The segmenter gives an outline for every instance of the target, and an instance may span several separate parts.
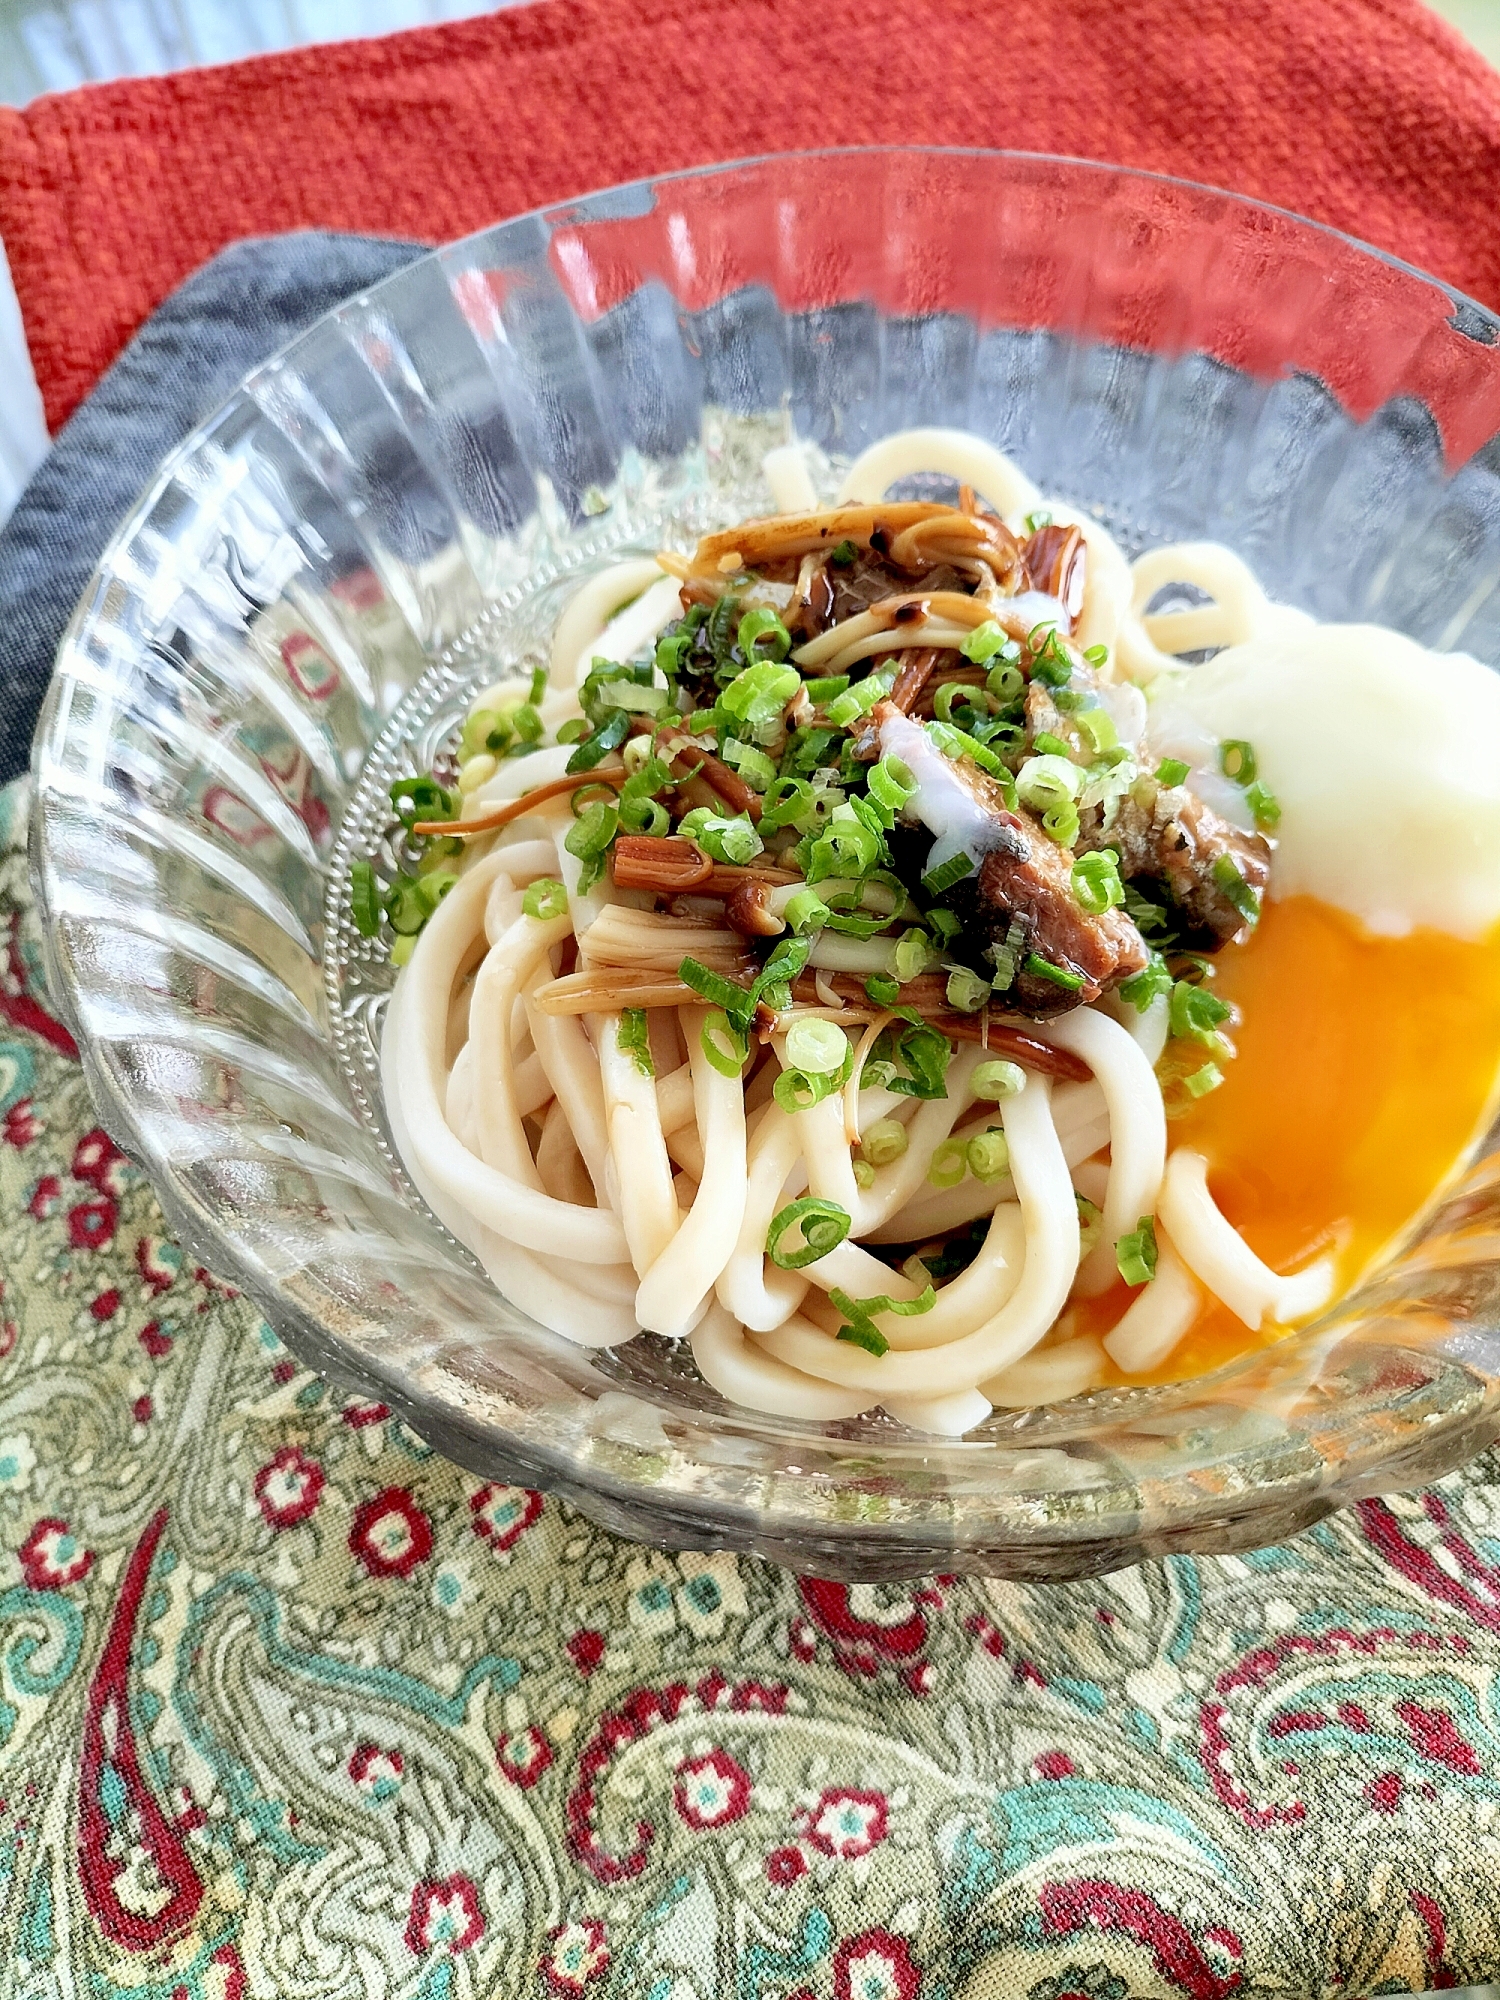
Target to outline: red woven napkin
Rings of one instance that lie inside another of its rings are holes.
[[[186,274],[234,238],[313,226],[446,240],[541,203],[661,170],[765,151],[878,141],[1013,146],[1143,166],[1233,188],[1334,223],[1430,269],[1490,303],[1500,303],[1500,235],[1492,225],[1500,143],[1500,77],[1417,0],[1131,0],[1031,0],[1019,11],[990,0],[912,0],[895,12],[857,0],[546,0],[469,22],[43,98],[22,112],[0,111],[0,225],[51,425],[60,423],[151,309]]]

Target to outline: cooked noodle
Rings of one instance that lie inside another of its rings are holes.
[[[617,889],[607,871],[585,892],[566,790],[467,846],[455,885],[418,935],[386,1019],[383,1080],[394,1139],[423,1196],[517,1305],[557,1332],[600,1347],[626,1341],[642,1327],[689,1343],[700,1372],[728,1401],[781,1416],[834,1422],[876,1407],[920,1428],[958,1435],[1001,1406],[1072,1396],[1103,1380],[1108,1359],[1129,1376],[1161,1366],[1209,1293],[1254,1330],[1310,1315],[1333,1287],[1327,1260],[1289,1278],[1264,1265],[1213,1203],[1201,1155],[1170,1144],[1157,1063],[1168,1035],[1166,998],[1131,1012],[1107,997],[1046,1022],[923,1005],[949,1046],[944,1090],[920,1101],[863,1078],[893,1010],[861,996],[865,979],[889,976],[896,935],[816,933],[804,980],[757,1037],[743,1073],[713,1060],[710,1008],[677,974],[685,958],[741,982],[758,970],[757,936],[716,914],[735,895],[770,937],[802,883],[796,869],[722,867],[712,895]],[[1072,643],[1110,649],[1122,716],[1141,708],[1126,682],[1146,683],[1188,650],[1246,643],[1286,620],[1235,556],[1213,544],[1179,544],[1130,563],[1100,524],[1039,492],[1000,451],[958,432],[919,429],[872,445],[845,476],[829,534],[877,516],[891,484],[915,474],[942,474],[976,497],[965,514],[899,506],[894,516],[910,562],[942,560],[977,588],[914,591],[822,631],[790,656],[806,677],[830,679],[921,645],[968,669],[958,649],[989,618],[1019,631],[1063,609],[1059,598],[998,590],[1006,524],[1045,506],[1056,530],[1078,529],[1086,560]],[[582,585],[558,619],[539,713],[549,739],[465,794],[460,827],[565,776],[573,748],[550,741],[560,722],[580,716],[579,690],[595,659],[636,660],[676,618],[707,557],[624,561]],[[767,547],[796,580],[765,587],[787,613],[816,583],[819,504],[801,451],[787,446],[766,461],[780,515],[704,543],[719,571]],[[1161,1224],[1154,1281],[1141,1285],[1107,1337],[1052,1337],[1071,1300],[1099,1296],[1116,1281],[1116,1244],[1149,1217]],[[849,1040],[846,1080],[818,1102],[790,1111],[774,1095],[794,1023],[819,1018]],[[848,1217],[845,1240],[790,1269],[767,1255],[773,1220],[805,1196]],[[885,1261],[884,1247],[942,1241],[973,1227],[972,1255],[922,1306],[928,1267]],[[1003,1169],[945,1188],[932,1175],[943,1149],[986,1144]],[[975,1098],[972,1079],[1021,1033],[1017,1088],[998,1099]],[[730,814],[736,776],[709,754],[678,780]],[[877,1341],[841,1339],[838,1294],[866,1300]],[[526,914],[528,886],[561,879],[558,914]],[[1193,587],[1202,602],[1154,611],[1165,585]],[[1084,1256],[1079,1225],[1093,1202],[1099,1242]],[[888,1149],[872,1170],[862,1151],[873,1131]]]

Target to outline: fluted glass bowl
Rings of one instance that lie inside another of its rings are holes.
[[[1131,172],[1023,155],[898,149],[789,155],[648,181],[514,221],[429,256],[326,318],[255,374],[171,459],[112,544],[67,634],[37,740],[33,860],[55,997],[73,1025],[106,1126],[151,1172],[172,1225],[197,1256],[245,1289],[308,1364],[397,1408],[442,1451],[487,1477],[551,1488],[617,1530],[670,1547],[732,1546],[850,1581],[954,1571],[1065,1578],[1173,1550],[1223,1551],[1274,1541],[1354,1497],[1418,1484],[1459,1463],[1500,1429],[1500,1168],[1492,1141],[1399,1257],[1315,1327],[1209,1377],[1170,1388],[1111,1390],[990,1421],[958,1443],[921,1438],[880,1415],[822,1426],[731,1409],[698,1378],[687,1352],[648,1336],[608,1354],[577,1349],[512,1310],[424,1208],[396,1165],[382,1117],[374,1050],[392,972],[348,918],[348,864],[380,841],[390,777],[429,766],[475,687],[537,657],[566,594],[593,567],[766,509],[760,455],[793,435],[810,443],[824,488],[868,441],[917,422],[967,427],[1001,444],[1043,485],[1097,511],[1131,551],[1183,537],[1218,537],[1247,557],[1272,595],[1326,617],[1369,618],[1500,665],[1500,321],[1441,284],[1332,232],[1233,196]]]

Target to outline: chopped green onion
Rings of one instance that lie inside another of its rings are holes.
[[[630,1056],[641,1075],[654,1078],[655,1071],[650,1045],[648,1016],[645,1009],[627,1008],[622,1011],[617,1032],[617,1045],[621,1054]]]
[[[744,723],[753,731],[768,730],[779,723],[783,710],[802,685],[801,676],[796,667],[771,659],[758,659],[734,677],[724,688],[719,697],[719,705],[726,714]],[[752,612],[742,622],[742,629],[760,614]],[[776,625],[785,634],[778,618]]]
[[[1224,1080],[1223,1072],[1217,1064],[1210,1061],[1184,1079],[1184,1087],[1194,1099],[1202,1097],[1220,1086]]]
[[[1014,799],[1014,785],[1009,770],[997,755],[973,736],[954,725],[934,720],[924,725],[929,738],[944,756],[955,760],[967,755],[980,769],[998,780],[1009,804]]]
[[[527,702],[515,709],[510,718],[517,739],[523,743],[530,744],[539,741],[544,731],[542,719],[537,709]]]
[[[1084,649],[1083,658],[1088,665],[1096,669],[1101,668],[1108,660],[1108,647],[1101,642]]]
[[[794,934],[801,935],[821,928],[829,922],[831,913],[823,898],[813,889],[802,889],[793,894],[785,906],[783,913],[784,920]]]
[[[599,801],[589,806],[564,836],[564,848],[583,863],[579,879],[579,894],[586,894],[603,872],[605,857],[619,830],[620,816],[617,806]]]
[[[758,824],[762,834],[787,826],[798,826],[814,807],[813,787],[805,778],[783,774],[766,790]]]
[[[1038,733],[1034,740],[1034,747],[1038,753],[1049,755],[1065,757],[1069,756],[1069,745],[1064,741],[1049,731],[1043,731]]]
[[[894,685],[896,669],[883,669],[872,672],[829,704],[826,711],[829,721],[841,727],[846,728],[872,709],[882,699],[889,695]]]
[[[870,768],[867,784],[870,795],[893,813],[899,813],[915,795],[918,788],[917,780],[906,764],[898,757],[888,755],[883,757]]]
[[[989,1060],[978,1065],[972,1075],[970,1088],[977,1099],[997,1100],[1019,1094],[1026,1086],[1026,1074],[1022,1066],[1010,1060]]]
[[[690,957],[685,957],[679,964],[677,975],[680,981],[688,986],[712,1006],[723,1010],[737,1028],[748,1023],[754,1011],[755,998],[754,993]]]
[[[946,944],[957,936],[962,927],[959,918],[952,911],[942,908],[933,908],[926,913],[926,921],[939,943]]]
[[[1263,781],[1257,780],[1246,788],[1245,795],[1258,827],[1268,831],[1279,824],[1282,809],[1279,802]]]
[[[1116,1240],[1116,1263],[1121,1276],[1129,1286],[1140,1286],[1154,1278],[1159,1257],[1153,1218],[1149,1215],[1140,1217],[1137,1229]]]
[[[1020,802],[1038,812],[1076,802],[1085,780],[1082,771],[1066,757],[1053,754],[1028,758],[1016,776],[1016,790]]]
[[[366,938],[377,936],[381,927],[382,915],[380,899],[373,868],[369,860],[359,859],[352,864],[350,882],[350,907],[351,917],[358,932]]]
[[[393,930],[399,935],[414,935],[421,930],[430,913],[418,895],[416,880],[404,876],[394,884],[386,899],[387,918]]]
[[[1158,783],[1167,788],[1174,788],[1183,784],[1189,774],[1190,766],[1183,760],[1169,757],[1162,760],[1154,774]]]
[[[1020,656],[1020,650],[995,620],[988,620],[975,628],[960,642],[959,649],[962,656],[977,664],[983,664],[999,653],[1013,648],[1015,660],[1009,660],[1012,665]]]
[[[1219,744],[1219,761],[1221,772],[1233,782],[1246,787],[1254,783],[1257,777],[1257,762],[1254,750],[1250,743],[1242,739],[1228,739]]]
[[[1050,511],[1038,508],[1024,517],[1023,525],[1027,533],[1031,534],[1042,528],[1053,526],[1053,517]]]
[[[555,735],[557,743],[565,745],[577,743],[589,734],[590,726],[585,717],[575,716],[566,719],[558,725]]]
[[[1081,855],[1074,861],[1070,876],[1070,886],[1075,900],[1087,915],[1100,915],[1124,902],[1124,888],[1119,874],[1118,855],[1112,848]]]
[[[1256,924],[1260,914],[1260,899],[1256,891],[1248,882],[1231,856],[1225,853],[1218,857],[1211,868],[1212,880],[1248,925]]]
[[[700,1038],[700,1046],[705,1057],[719,1074],[732,1078],[739,1078],[749,1054],[748,1038],[731,1020],[722,1008],[712,1008],[705,1017]]]
[[[1118,732],[1112,717],[1105,708],[1098,708],[1081,710],[1076,713],[1076,726],[1087,739],[1096,755],[1119,748]]]
[[[522,906],[524,915],[548,923],[568,913],[568,900],[564,884],[555,878],[541,877],[529,884],[523,893]]]
[[[907,1076],[892,1075],[885,1085],[892,1093],[927,1100],[946,1098],[946,1074],[953,1050],[946,1036],[934,1026],[919,1020],[904,1029],[895,1045],[895,1054],[907,1069]]]
[[[1209,1047],[1218,1048],[1221,1040],[1216,1030],[1231,1016],[1232,1008],[1205,987],[1186,980],[1177,980],[1171,989],[1170,1028],[1174,1036],[1196,1040]]]
[[[1146,967],[1122,984],[1119,990],[1123,999],[1143,1014],[1161,996],[1171,991],[1173,984],[1172,975],[1160,953],[1151,951]]]
[[[1006,706],[1018,702],[1024,693],[1025,681],[1018,665],[1021,648],[1012,640],[1000,653],[986,676],[986,690]]]
[[[594,804],[614,805],[621,796],[612,786],[596,782],[581,785],[569,795],[569,809],[576,822]]]
[[[868,1160],[862,1157],[855,1157],[851,1162],[851,1169],[856,1185],[863,1190],[869,1189],[875,1182],[875,1169]]]
[[[836,1338],[864,1349],[877,1358],[883,1357],[889,1351],[889,1343],[874,1325],[844,1324],[839,1328]]]
[[[812,1073],[789,1067],[781,1072],[773,1087],[773,1096],[779,1107],[789,1115],[794,1115],[812,1108],[838,1089],[845,1079],[841,1071]]]
[[[825,706],[843,694],[850,684],[850,676],[844,675],[811,680],[804,683],[804,691],[814,706]]]
[[[892,970],[897,981],[903,984],[917,977],[927,969],[933,955],[931,942],[926,933],[914,928],[905,931],[893,950]]]
[[[802,1269],[834,1250],[849,1236],[853,1218],[838,1204],[821,1198],[809,1196],[791,1202],[774,1216],[767,1233],[766,1253],[778,1268],[790,1270]],[[792,1229],[799,1232],[802,1245],[783,1248],[783,1240]]]
[[[858,558],[859,552],[858,546],[851,540],[846,539],[837,544],[829,553],[828,560],[834,567],[847,568],[852,566]]]
[[[1034,952],[1026,955],[1021,969],[1028,975],[1044,979],[1068,991],[1077,991],[1086,983],[1083,975],[1052,963]]]
[[[1056,626],[1040,624],[1028,634],[1028,646],[1032,653],[1032,678],[1041,681],[1050,688],[1063,687],[1071,677],[1073,662],[1064,647]],[[1043,635],[1039,643],[1038,633]]]
[[[407,831],[417,822],[456,818],[460,802],[428,775],[398,779],[390,787],[391,801]]]
[[[389,959],[394,967],[401,968],[409,962],[413,954],[417,940],[415,934],[398,934],[393,940]]]
[[[785,1047],[788,1064],[810,1075],[822,1075],[841,1070],[848,1061],[849,1045],[847,1036],[834,1022],[819,1018],[803,1018],[793,1023],[787,1034]]]
[[[699,845],[713,860],[730,865],[744,865],[763,851],[763,843],[748,815],[722,816],[705,807],[698,807],[687,813],[679,823],[679,832]]]
[[[723,761],[737,769],[741,777],[756,791],[763,793],[777,780],[777,767],[764,751],[753,745],[732,738],[725,741],[722,751]]]
[[[973,872],[974,864],[971,856],[964,852],[958,852],[921,877],[921,888],[926,897],[937,898]]]
[[[969,968],[961,966],[950,971],[946,988],[946,997],[949,1006],[956,1011],[966,1013],[978,1012],[989,1000],[991,991],[990,985]]]
[[[834,808],[822,834],[810,843],[806,851],[805,874],[810,886],[828,877],[864,878],[886,860],[881,835],[869,826],[852,801],[847,800]]]
[[[967,1155],[965,1141],[949,1137],[933,1151],[927,1174],[928,1183],[939,1190],[952,1188],[962,1182],[968,1171]]]
[[[654,658],[656,668],[669,678],[675,677],[682,672],[693,649],[695,633],[679,630],[662,635],[657,641]]]
[[[575,775],[595,768],[607,754],[619,748],[629,734],[630,716],[622,709],[613,709],[602,723],[580,742],[565,766],[566,775]]]
[[[1102,1213],[1099,1207],[1087,1198],[1075,1192],[1075,1200],[1080,1232],[1080,1261],[1088,1257],[1096,1246],[1102,1233]]]
[[[497,711],[481,710],[470,715],[465,722],[461,733],[458,756],[461,762],[485,753],[492,754],[503,746],[511,734],[510,726]]]
[[[749,611],[740,619],[737,630],[737,643],[746,660],[752,662],[770,660],[778,663],[786,660],[792,648],[791,635],[777,613],[770,608],[758,607]]]
[[[886,1118],[873,1122],[862,1135],[861,1150],[865,1159],[874,1167],[879,1168],[891,1164],[907,1152],[909,1140],[906,1128],[899,1120]]]
[[[975,1136],[968,1141],[965,1153],[968,1170],[983,1184],[990,1184],[1001,1178],[1009,1169],[1009,1146],[1003,1131],[992,1130]]]
[[[1049,808],[1042,815],[1043,831],[1060,846],[1071,847],[1076,840],[1080,830],[1080,821],[1077,808],[1069,802]]]
[[[898,981],[884,974],[873,974],[865,981],[866,996],[876,1005],[883,1008],[893,1008],[898,1004],[900,997],[900,987]]]

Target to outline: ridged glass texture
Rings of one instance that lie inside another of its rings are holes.
[[[257,373],[171,460],[113,543],[70,628],[37,740],[34,861],[55,996],[75,1027],[106,1125],[153,1175],[173,1226],[198,1257],[246,1289],[307,1363],[398,1408],[441,1450],[486,1476],[548,1487],[624,1533],[669,1546],[733,1546],[846,1580],[958,1570],[1062,1578],[1173,1550],[1230,1550],[1275,1540],[1356,1496],[1413,1485],[1449,1469],[1500,1429],[1500,1160],[1491,1145],[1402,1256],[1312,1330],[1205,1380],[993,1418],[962,1443],[921,1439],[883,1418],[804,1426],[726,1408],[679,1351],[652,1337],[599,1357],[545,1333],[508,1308],[406,1187],[383,1131],[372,1053],[390,970],[347,920],[347,863],[379,839],[388,776],[428,764],[473,686],[535,656],[570,585],[599,561],[765,508],[759,454],[792,433],[816,446],[825,487],[865,442],[916,422],[967,426],[1013,451],[1041,485],[1096,508],[1134,550],[1183,535],[1221,537],[1250,559],[1273,595],[1328,617],[1368,617],[1500,666],[1500,359],[1495,318],[1434,281],[1317,227],[1231,196],[1122,171],[1023,156],[890,150],[777,158],[643,183],[513,222],[433,255],[332,315]]]

